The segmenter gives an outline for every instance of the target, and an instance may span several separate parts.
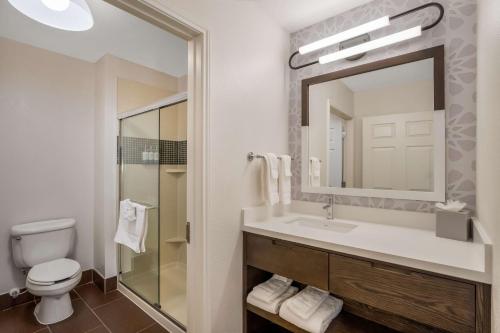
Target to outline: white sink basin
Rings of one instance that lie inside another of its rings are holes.
[[[357,227],[357,225],[347,223],[339,222],[335,220],[318,219],[298,218],[284,223],[291,224],[296,224],[302,226],[316,229],[327,230],[335,232],[343,233],[347,233],[351,231]]]

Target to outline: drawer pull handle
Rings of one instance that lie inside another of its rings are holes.
[[[394,274],[402,275],[406,275],[407,276],[412,275],[412,272],[407,270],[398,269],[384,266],[374,265],[373,266],[374,268],[378,270]]]
[[[287,244],[282,243],[276,240],[273,240],[271,241],[273,246],[278,246],[283,247],[288,249],[292,249],[292,247],[287,245]]]

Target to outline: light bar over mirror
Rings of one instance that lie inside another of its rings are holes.
[[[421,36],[422,32],[430,29],[437,25],[442,20],[444,13],[444,7],[440,4],[435,2],[431,2],[390,17],[386,16],[380,18],[314,42],[300,47],[297,51],[292,54],[289,59],[289,65],[291,69],[296,70],[316,64],[323,64],[347,58],[365,53],[372,50],[398,43],[403,41]],[[344,42],[390,25],[390,21],[424,9],[430,7],[435,7],[439,9],[439,17],[432,23],[423,27],[419,25],[409,29],[405,30],[383,37],[325,55],[314,61],[299,65],[293,65],[293,59],[298,55],[304,55],[339,43]]]

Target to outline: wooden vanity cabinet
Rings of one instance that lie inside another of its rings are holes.
[[[292,243],[274,239],[262,237],[255,235],[249,234],[246,239],[247,245],[247,264],[262,270],[285,276],[299,282],[317,287],[321,289],[328,290],[329,283],[328,279],[329,265],[329,258],[327,252],[309,248],[297,246]]]
[[[405,269],[367,260],[363,260],[335,254],[330,254],[330,272],[329,289],[333,294],[370,306],[431,326],[452,332],[475,333],[475,284],[462,282],[432,275],[409,269]]]
[[[253,316],[258,315],[291,332],[304,332],[286,326],[280,318],[246,305],[246,296],[254,286],[268,279],[273,272],[293,279],[302,285],[312,285],[329,291],[334,295],[344,300],[344,312],[356,318],[352,323],[363,320],[384,325],[389,332],[422,333],[432,332],[467,333],[490,333],[490,285],[460,279],[369,259],[361,258],[249,233],[245,233],[244,258],[244,319],[249,310]],[[347,316],[342,316],[338,320],[347,332],[354,331]],[[326,332],[345,332],[341,329],[335,329],[334,325]],[[373,326],[367,332],[373,330],[384,331],[380,326]],[[244,328],[251,325],[245,318]]]

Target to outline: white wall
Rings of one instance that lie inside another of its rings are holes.
[[[289,35],[262,12],[256,3],[248,1],[157,0],[187,19],[209,30],[210,86],[209,92],[210,108],[209,129],[210,133],[209,152],[209,193],[207,235],[208,298],[210,323],[203,332],[230,333],[242,332],[242,236],[240,228],[242,206],[260,204],[259,162],[247,163],[246,154],[251,151],[287,152],[288,113],[287,62],[289,50]]]
[[[0,295],[15,286],[24,286],[24,276],[12,265],[9,232],[11,225],[44,219],[63,217],[75,217],[77,222],[77,239],[75,257],[85,270],[93,267],[92,226],[93,219],[94,163],[93,147],[94,135],[94,69],[93,64],[5,39],[0,37],[0,150],[1,156],[0,179]]]
[[[493,289],[492,294],[493,308],[492,312],[493,326],[492,332],[500,333],[500,207],[499,203],[500,191],[500,150],[497,146],[500,142],[500,133],[498,129],[500,122],[500,18],[500,2],[496,0],[480,0],[478,4],[478,62],[477,93],[477,214],[480,221],[484,224],[493,240],[494,245],[493,264]]]

